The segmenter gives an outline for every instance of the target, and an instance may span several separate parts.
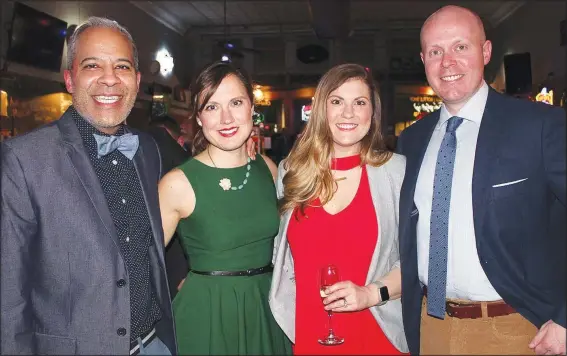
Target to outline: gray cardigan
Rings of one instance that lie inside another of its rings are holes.
[[[405,157],[394,153],[392,158],[385,164],[379,167],[367,166],[368,175],[372,197],[378,222],[378,239],[367,276],[367,284],[385,275],[393,269],[400,266],[399,257],[398,232],[398,207],[400,191],[405,171]],[[275,241],[273,259],[274,268],[269,299],[269,303],[275,319],[291,341],[295,343],[295,307],[296,295],[294,269],[294,264],[287,238],[287,230],[291,215],[291,211],[287,211],[281,218],[279,232]],[[383,305],[370,308],[372,314],[391,343],[402,352],[409,352],[404,332],[402,318],[401,299],[390,301]],[[283,187],[282,180],[285,173],[284,162],[281,162],[278,168],[277,193],[280,199],[283,194]]]

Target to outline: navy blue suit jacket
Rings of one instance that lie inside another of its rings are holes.
[[[500,94],[490,89],[478,137],[472,182],[473,218],[479,260],[491,284],[504,300],[538,328],[550,319],[565,327],[566,323],[566,288],[565,279],[566,241],[565,237],[566,215],[566,114],[561,108],[517,99]],[[407,157],[406,172],[400,198],[400,250],[402,281],[402,300],[404,323],[408,345],[412,354],[419,354],[420,320],[422,293],[418,276],[416,234],[416,226],[419,216],[414,203],[414,195],[417,178],[426,149],[439,116],[439,110],[404,130],[398,141],[397,151]],[[493,185],[521,180],[526,179],[520,183],[494,188]]]

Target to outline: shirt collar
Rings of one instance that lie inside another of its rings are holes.
[[[489,90],[487,83],[484,80],[482,86],[477,91],[465,104],[459,111],[456,116],[460,117],[466,120],[474,122],[478,125],[480,125],[486,104]],[[440,111],[440,117],[435,129],[439,129],[444,126],[447,121],[453,116],[448,111],[444,103],[442,105]]]

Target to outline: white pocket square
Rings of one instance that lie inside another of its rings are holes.
[[[516,184],[524,181],[528,179],[529,178],[526,178],[522,179],[509,182],[502,183],[491,186],[494,188],[506,186]]]

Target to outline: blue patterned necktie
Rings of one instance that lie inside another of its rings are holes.
[[[106,155],[112,152],[117,149],[126,157],[131,160],[134,156],[139,146],[139,140],[138,136],[130,133],[125,134],[120,136],[105,136],[96,134],[92,134],[95,138],[97,145],[98,158]]]
[[[427,301],[427,311],[429,315],[442,319],[444,318],[446,309],[447,252],[448,248],[448,235],[449,215],[451,196],[452,181],[457,140],[455,131],[463,121],[463,118],[453,116],[448,120],[445,134],[442,141],[438,154],[435,170],[430,227],[429,261],[428,270]]]

